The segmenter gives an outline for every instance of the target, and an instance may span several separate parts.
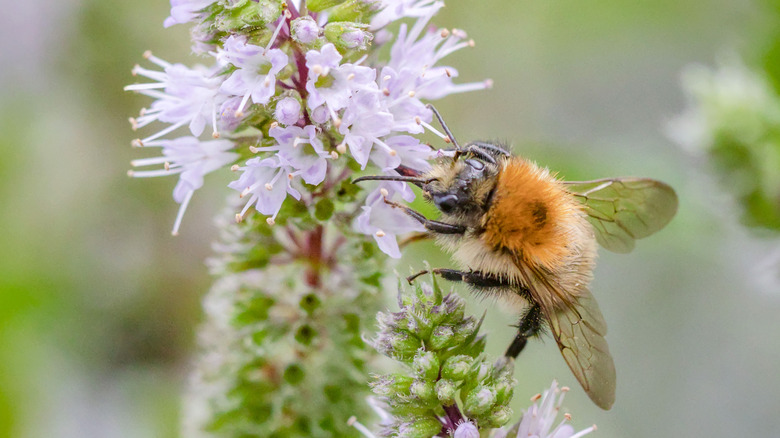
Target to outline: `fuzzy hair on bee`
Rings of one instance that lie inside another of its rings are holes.
[[[671,187],[658,181],[644,178],[615,178],[581,182],[568,182],[557,179],[549,170],[521,157],[511,154],[503,145],[486,142],[473,142],[460,147],[436,110],[430,106],[455,148],[454,157],[441,159],[426,173],[414,176],[370,176],[358,178],[354,182],[373,180],[392,180],[409,182],[421,188],[424,198],[435,205],[442,215],[436,220],[432,220],[404,205],[384,200],[421,223],[443,248],[452,254],[459,269],[440,268],[432,271],[448,280],[464,282],[482,295],[496,295],[521,314],[517,327],[518,333],[504,355],[515,358],[520,354],[529,339],[541,333],[544,327],[548,327],[569,367],[588,395],[600,408],[609,409],[614,403],[616,379],[614,364],[605,338],[606,324],[599,308],[589,289],[599,245],[614,252],[629,252],[636,241],[663,228],[676,213],[677,197]]]

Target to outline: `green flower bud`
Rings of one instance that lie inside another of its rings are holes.
[[[458,338],[460,342],[464,342],[468,338],[473,335],[478,328],[478,322],[472,318],[467,318],[461,323],[455,326],[454,327],[455,334]]]
[[[421,346],[421,341],[415,336],[406,332],[399,331],[389,334],[388,339],[392,356],[402,360],[407,360],[413,357],[417,351]]]
[[[503,404],[508,402],[512,399],[514,387],[516,383],[513,379],[502,379],[493,384],[496,394],[496,402],[499,404]]]
[[[457,387],[453,381],[448,379],[441,379],[436,382],[434,388],[435,392],[438,399],[444,406],[449,406],[455,403],[455,396],[457,392]]]
[[[368,26],[363,24],[351,22],[330,22],[325,26],[324,33],[325,38],[334,44],[338,48],[344,50],[365,50],[370,44],[373,39],[373,34],[368,31]]]
[[[493,373],[493,369],[492,365],[488,363],[483,362],[479,364],[479,365],[474,376],[476,381],[481,382],[492,378]]]
[[[503,406],[491,412],[487,417],[486,420],[488,424],[487,425],[491,427],[496,428],[500,427],[506,424],[512,419],[513,413],[512,409],[507,406]]]
[[[429,404],[432,402],[438,402],[438,401],[433,382],[424,380],[415,380],[410,387],[410,394],[415,397],[416,397],[425,404]]]
[[[222,13],[215,17],[215,24],[218,30],[223,31],[233,31],[249,27],[264,27],[278,19],[282,12],[281,2],[272,0],[262,0],[258,2],[247,0],[242,0],[225,9]]]
[[[375,7],[374,3],[379,3],[365,0],[348,0],[330,11],[329,19],[334,22],[337,21],[350,21],[363,23],[367,23],[373,14]]]
[[[443,378],[450,379],[457,381],[466,379],[470,372],[473,360],[470,356],[464,355],[457,355],[449,358],[445,361],[442,367],[441,372]]]
[[[346,0],[309,0],[305,3],[308,9],[313,12],[319,12],[323,10],[341,4]]]
[[[464,411],[467,416],[471,417],[480,416],[488,412],[495,403],[496,399],[496,395],[493,389],[487,386],[479,385],[474,390],[469,392],[464,402]]]
[[[459,323],[464,319],[465,309],[466,304],[464,300],[458,296],[454,294],[448,294],[444,299],[442,304],[444,308],[444,312],[448,315],[448,321],[454,323]]]
[[[431,350],[436,351],[444,350],[458,344],[458,338],[451,326],[439,326],[434,329],[429,340],[429,346]]]
[[[412,365],[415,371],[420,377],[433,381],[437,378],[439,374],[440,362],[437,356],[433,353],[428,351],[429,352],[419,352],[415,358]]]
[[[385,375],[383,376],[378,376],[370,385],[372,390],[376,395],[393,398],[400,396],[406,396],[410,394],[410,387],[414,380],[413,378],[401,375]]]
[[[442,423],[434,416],[412,418],[409,422],[400,423],[398,430],[398,436],[408,438],[430,438],[440,433],[442,429]]]

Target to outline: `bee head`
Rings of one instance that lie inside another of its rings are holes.
[[[424,197],[431,202],[445,215],[459,215],[475,213],[480,214],[486,211],[486,198],[494,186],[498,171],[496,163],[486,162],[476,158],[467,158],[436,165],[426,176],[429,181],[422,186]]]

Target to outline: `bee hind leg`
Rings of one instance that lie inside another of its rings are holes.
[[[517,327],[518,332],[515,338],[509,346],[503,356],[515,358],[519,355],[524,348],[529,338],[535,336],[541,331],[543,321],[540,305],[533,303],[528,309],[521,318]]]

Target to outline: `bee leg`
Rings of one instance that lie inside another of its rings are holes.
[[[542,324],[542,318],[541,307],[537,304],[532,304],[521,318],[518,327],[518,333],[504,354],[507,357],[516,358],[526,345],[528,338],[535,336],[541,330]]]
[[[422,224],[426,229],[435,233],[444,234],[463,234],[466,232],[466,228],[462,226],[449,224],[437,221],[430,220],[420,213],[406,206],[385,199],[385,203],[401,209],[408,215]]]
[[[443,278],[450,281],[463,282],[478,288],[506,287],[511,285],[501,278],[478,271],[462,271],[451,269],[438,268],[432,270],[432,273],[439,275]],[[429,272],[428,270],[424,270],[406,278],[410,285],[416,278]]]
[[[450,281],[461,281],[470,285],[480,288],[504,287],[511,286],[508,282],[501,278],[478,271],[462,271],[450,269],[434,269],[433,272],[439,275],[443,278]]]

